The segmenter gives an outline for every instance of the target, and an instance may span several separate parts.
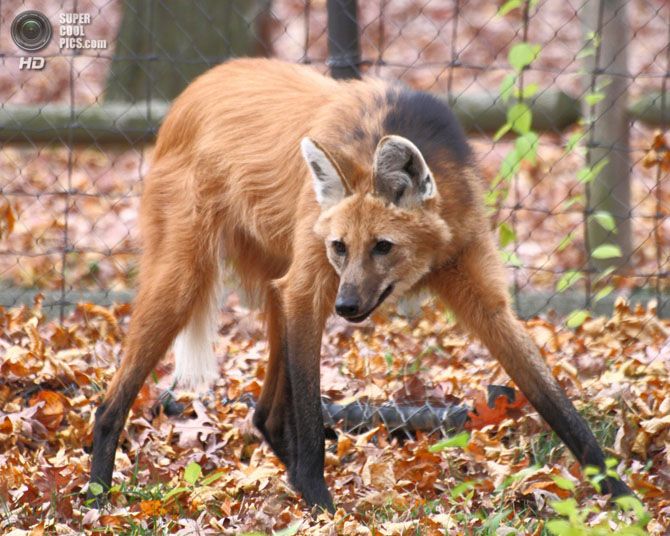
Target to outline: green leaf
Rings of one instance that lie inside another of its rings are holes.
[[[586,135],[584,131],[580,130],[572,133],[568,138],[565,145],[565,152],[572,152]]]
[[[645,529],[638,526],[629,526],[625,527],[619,526],[615,529],[617,530],[616,534],[620,536],[649,536],[649,532]],[[650,517],[647,523],[652,519]]]
[[[588,311],[582,310],[575,310],[569,314],[566,320],[566,324],[568,328],[575,329],[580,327],[589,316]]]
[[[552,475],[551,477],[552,479],[560,489],[567,490],[571,491],[575,489],[575,484],[570,480],[562,476],[558,475]]]
[[[518,481],[536,474],[541,470],[540,466],[536,464],[527,467],[521,470],[516,472],[509,477],[513,482]]]
[[[171,498],[182,493],[189,491],[189,489],[185,487],[175,487],[164,495],[162,498],[162,502],[166,502]]]
[[[594,106],[595,105],[602,101],[605,97],[606,96],[604,92],[593,92],[585,95],[584,98],[585,102],[590,106]]]
[[[583,278],[583,274],[577,270],[569,270],[564,273],[558,281],[556,285],[556,292],[563,292],[569,288],[573,285],[578,281]]]
[[[547,521],[545,526],[548,531],[552,534],[556,536],[581,536],[582,534],[581,530],[573,527],[567,520],[556,519]]]
[[[278,531],[273,531],[273,536],[293,536],[298,533],[298,531],[302,525],[302,521],[298,521],[285,528]]]
[[[632,496],[621,496],[613,500],[623,511],[633,511],[638,519],[638,522],[646,524],[650,519],[649,513],[645,509],[640,500]]]
[[[537,152],[539,144],[539,138],[537,134],[531,131],[518,137],[515,143],[515,147],[516,151],[519,156],[535,165],[536,161]]]
[[[574,195],[566,200],[563,204],[563,210],[567,210],[577,203],[583,203],[584,199],[584,196],[580,194],[576,194],[578,195]]]
[[[598,77],[596,85],[596,89],[597,91],[601,91],[608,87],[612,82],[612,78],[613,77],[604,75]]]
[[[517,88],[514,93],[517,98],[521,100],[526,100],[531,98],[539,92],[539,87],[537,83],[530,83],[521,88]]]
[[[497,13],[498,16],[504,16],[508,13],[517,8],[523,5],[524,0],[507,0],[499,9]]]
[[[506,134],[511,130],[511,124],[506,122],[506,123],[501,126],[495,133],[493,137],[493,141],[498,141]]]
[[[585,34],[585,42],[591,44],[596,47],[600,46],[601,41],[601,37],[599,33],[596,31],[590,31]]]
[[[507,520],[511,513],[509,509],[503,507],[503,509],[488,517],[485,521],[482,528],[485,529],[484,534],[498,534],[498,529],[505,520]]]
[[[503,222],[499,227],[499,238],[500,246],[504,248],[515,240],[516,234],[514,230],[507,222]]]
[[[451,491],[450,494],[453,499],[455,499],[461,496],[469,490],[475,488],[475,481],[464,481],[455,486]]]
[[[594,301],[599,301],[603,299],[609,295],[614,289],[615,288],[611,285],[607,285],[607,286],[603,288],[598,292],[594,298]]]
[[[503,261],[506,265],[519,268],[523,265],[521,261],[517,255],[513,252],[505,251],[501,251],[501,256]]]
[[[617,245],[611,244],[602,244],[592,251],[591,256],[596,259],[609,259],[621,257],[622,255],[621,249]]]
[[[91,482],[89,485],[88,489],[90,493],[94,496],[98,496],[102,494],[104,491],[104,489],[102,485],[96,482]]]
[[[506,155],[501,164],[499,174],[502,180],[510,178],[519,171],[521,164],[521,160],[522,160],[516,150],[512,150]]]
[[[613,273],[615,273],[614,272],[616,268],[612,266],[610,266],[603,270],[601,273],[594,277],[593,282],[593,283],[597,283],[603,280]]]
[[[207,486],[218,480],[224,476],[224,472],[220,470],[215,472],[211,473],[200,481],[200,485],[205,486]]]
[[[497,188],[493,187],[490,189],[488,189],[485,195],[485,202],[486,206],[490,207],[494,207],[497,205],[499,198],[506,198],[508,191],[504,188]],[[496,178],[500,178],[499,174]]]
[[[616,222],[614,218],[609,211],[600,210],[602,211],[597,211],[592,214],[592,218],[596,220],[601,227],[610,232],[617,233]]]
[[[608,158],[604,158],[595,165],[593,166],[587,166],[580,169],[577,173],[577,178],[580,182],[585,183],[589,183],[598,177],[603,168],[608,164]]]
[[[574,241],[574,234],[575,233],[571,232],[563,238],[559,244],[556,251],[560,252],[562,251],[569,245]]]
[[[584,466],[583,471],[584,475],[588,478],[597,475],[601,474],[601,471],[599,467],[589,465],[585,467]]]
[[[595,55],[596,50],[595,47],[593,47],[589,46],[584,48],[580,51],[579,51],[575,57],[577,59],[582,59]]]
[[[184,471],[184,480],[190,484],[194,485],[202,474],[202,470],[199,464],[195,462],[190,462],[186,467]]]
[[[529,132],[532,124],[532,113],[529,107],[522,103],[516,103],[507,110],[507,123],[510,123],[511,129],[520,134],[525,134]]]
[[[600,493],[602,488],[600,483],[606,478],[606,475],[602,474],[598,474],[590,478],[589,479],[590,484]]]
[[[464,448],[467,444],[469,440],[470,434],[464,431],[457,434],[444,440],[438,442],[432,445],[428,448],[429,452],[438,452],[447,448]]]
[[[507,74],[503,79],[500,86],[499,91],[500,97],[503,102],[507,102],[514,92],[514,88],[517,78],[515,74]]]
[[[551,501],[550,506],[560,515],[567,516],[571,516],[576,514],[578,510],[577,501],[571,497],[565,500],[555,501]]]
[[[510,64],[516,71],[520,71],[533,62],[538,56],[541,49],[540,44],[532,44],[525,42],[514,44],[514,46],[510,49],[508,56],[508,60]]]

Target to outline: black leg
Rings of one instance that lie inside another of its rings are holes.
[[[111,485],[116,451],[120,435],[124,427],[128,413],[139,389],[131,388],[127,390],[114,391],[121,394],[105,401],[98,409],[96,413],[93,437],[92,460],[90,483],[95,483],[102,486],[102,493],[94,494],[90,486],[86,497],[93,500],[93,506],[99,508],[104,504],[107,492]]]
[[[321,331],[316,332],[304,328],[305,324],[298,322],[288,327],[288,363],[291,391],[293,395],[293,420],[295,432],[295,461],[289,469],[290,480],[296,489],[301,492],[308,505],[321,507],[331,512],[335,511],[334,505],[324,479],[325,436],[320,394],[320,351]]]

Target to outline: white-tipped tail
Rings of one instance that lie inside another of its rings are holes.
[[[217,317],[219,302],[217,289],[212,289],[208,302],[195,312],[187,325],[176,338],[173,347],[175,358],[175,379],[178,385],[183,388],[197,391],[207,389],[219,376],[218,360],[213,349],[213,344],[217,330]]]

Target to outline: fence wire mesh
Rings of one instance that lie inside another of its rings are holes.
[[[666,94],[670,69],[670,5],[660,0],[597,1],[536,0],[515,2],[398,0],[360,2],[354,19],[345,8],[356,2],[335,0],[328,6],[355,26],[361,57],[348,55],[357,44],[341,43],[343,50],[328,53],[328,7],[324,1],[260,0],[148,0],[0,0],[0,138],[0,197],[2,221],[0,252],[0,302],[6,307],[29,301],[38,290],[46,294],[44,305],[63,315],[67,307],[82,299],[106,303],[130,299],[135,284],[138,243],[136,219],[142,180],[151,162],[152,141],[168,103],[194,76],[234,55],[263,55],[313,65],[324,73],[331,67],[352,65],[360,73],[401,80],[411,86],[439,94],[453,104],[475,148],[483,178],[490,187],[488,201],[519,309],[526,317],[556,306],[564,311],[600,307],[618,293],[644,292],[658,301],[660,311],[667,306],[668,247],[670,239],[668,172],[670,160],[664,138],[668,104]],[[55,38],[39,55],[47,59],[43,70],[20,69],[22,53],[11,40],[10,27],[15,15],[26,9],[39,9],[53,22]],[[61,47],[62,13],[89,13],[84,37],[107,42],[94,49]],[[512,133],[494,136],[508,122],[512,102],[532,105],[532,126],[522,127],[523,119],[512,120]],[[533,53],[532,62],[515,70],[512,49]]]

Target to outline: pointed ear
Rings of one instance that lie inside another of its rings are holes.
[[[395,135],[389,135],[381,139],[376,149],[373,164],[373,188],[376,195],[385,199],[390,202],[403,207],[410,207],[419,205],[425,201],[437,196],[437,188],[433,176],[418,148],[409,140],[403,137]]]
[[[324,208],[332,206],[336,204],[346,196],[352,194],[339,168],[332,158],[317,142],[306,137],[301,142],[301,146],[302,154],[311,172],[313,181],[313,186],[316,196],[317,202]]]

